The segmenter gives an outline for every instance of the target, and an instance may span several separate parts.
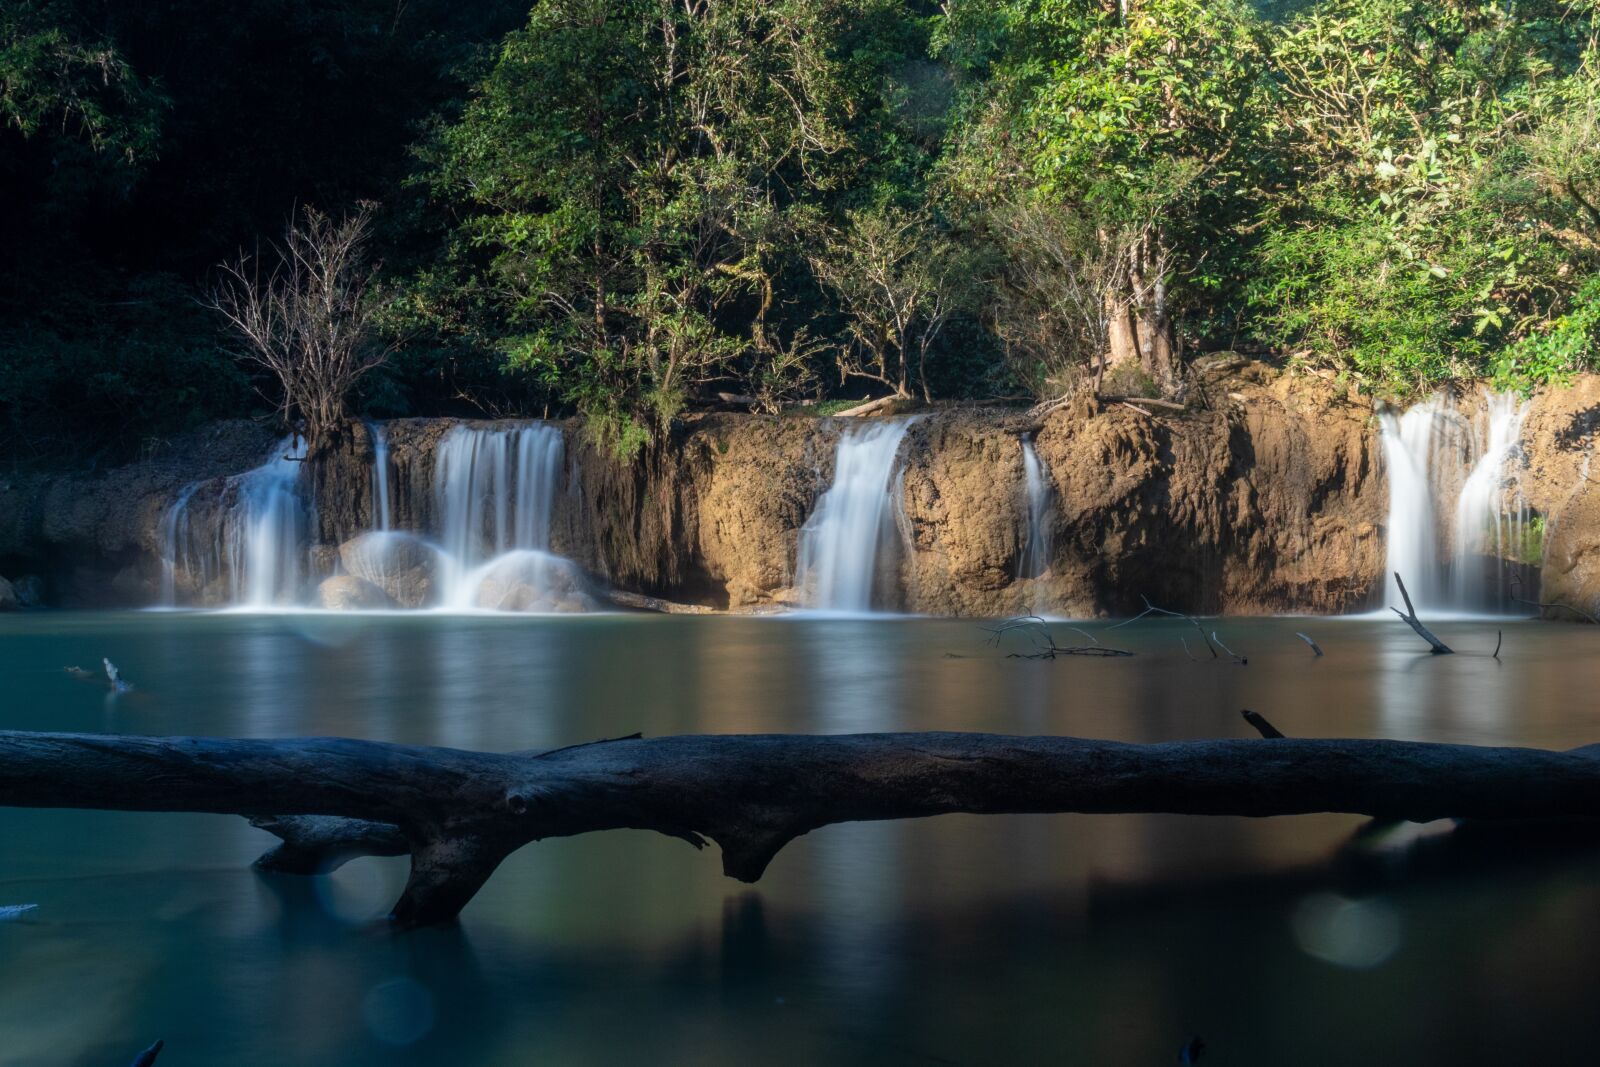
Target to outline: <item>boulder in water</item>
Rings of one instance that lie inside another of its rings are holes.
[[[346,542],[339,549],[340,561],[348,574],[376,586],[396,605],[407,608],[428,606],[438,601],[439,552],[434,546],[410,533],[385,531],[367,533]]]
[[[382,588],[361,578],[348,574],[331,577],[322,582],[318,589],[318,598],[322,607],[331,610],[373,610],[396,607],[395,603]]]
[[[0,611],[17,611],[21,605],[12,584],[0,576]]]
[[[579,568],[569,560],[549,553],[532,550],[508,552],[468,575],[466,582],[471,594],[471,607],[500,611],[542,613],[575,613],[598,610],[598,604]]]

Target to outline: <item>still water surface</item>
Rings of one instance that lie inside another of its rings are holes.
[[[1267,820],[1126,816],[951,817],[826,828],[788,846],[756,888],[722,878],[717,858],[655,834],[619,832],[533,845],[511,858],[452,928],[395,936],[378,921],[404,882],[404,861],[364,859],[323,880],[257,876],[248,862],[273,840],[233,817],[0,810],[0,905],[40,905],[0,927],[0,1064],[121,1064],[158,1036],[168,1042],[161,1064],[1166,1064],[1197,1033],[1215,1064],[1583,1062],[1600,1039],[1600,851],[1547,848],[1529,840],[1472,849],[1428,828],[1419,843],[1350,848],[1361,819],[1334,815]],[[0,729],[276,737],[319,734],[501,750],[557,745],[626,733],[967,729],[1144,740],[1250,736],[1238,709],[1256,708],[1287,733],[1569,747],[1600,741],[1600,632],[1555,624],[1459,622],[1436,627],[1464,655],[1431,658],[1398,620],[1229,620],[1221,635],[1249,666],[1209,659],[1185,623],[1146,621],[1098,636],[1139,654],[1129,659],[1008,660],[977,624],[919,620],[420,617],[58,614],[0,618]],[[110,656],[137,688],[121,697],[62,672]],[[1317,660],[1293,633],[1307,628],[1328,653]]]

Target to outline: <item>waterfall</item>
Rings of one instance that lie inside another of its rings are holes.
[[[1434,397],[1397,417],[1391,410],[1378,415],[1389,489],[1385,578],[1385,606],[1402,606],[1403,602],[1394,577],[1397,572],[1405,578],[1407,587],[1418,604],[1435,605],[1439,595],[1438,569],[1440,557],[1433,499],[1432,471],[1439,420],[1444,417],[1442,397]]]
[[[1389,483],[1385,605],[1404,606],[1392,574],[1400,572],[1418,608],[1480,610],[1503,607],[1503,561],[1520,557],[1526,509],[1514,474],[1505,468],[1515,451],[1526,406],[1516,396],[1486,392],[1477,415],[1464,415],[1450,398],[1438,394],[1398,415],[1389,410],[1379,413],[1381,439]],[[1441,516],[1452,517],[1447,529],[1440,521]]]
[[[195,482],[188,485],[182,490],[178,498],[164,515],[160,530],[160,544],[162,571],[161,605],[167,607],[177,607],[177,572],[181,555],[185,571],[192,571],[192,563],[187,557],[187,547],[189,539],[189,522],[188,505],[201,483]]]
[[[220,493],[209,500],[209,509],[195,522],[196,496],[205,483],[188,485],[162,519],[160,543],[162,558],[162,604],[176,607],[179,570],[183,571],[202,599],[219,579],[226,577],[231,605],[265,607],[297,603],[303,592],[311,513],[298,488],[306,446],[292,437],[277,442],[266,464],[223,481]]]
[[[386,532],[392,530],[392,508],[389,484],[389,451],[385,428],[381,424],[371,423],[368,428],[371,436],[374,454],[373,481],[374,492],[373,515],[378,532]]]
[[[1523,548],[1523,533],[1529,514],[1514,479],[1509,494],[1504,469],[1518,446],[1527,405],[1511,394],[1487,394],[1485,404],[1483,446],[1460,491],[1454,516],[1453,591],[1459,606],[1504,609],[1503,590],[1492,572],[1485,579],[1484,560],[1521,559]]]
[[[297,489],[306,453],[305,442],[289,438],[279,443],[268,463],[234,479],[235,501],[224,524],[224,542],[229,561],[234,603],[254,607],[297,603],[302,592],[302,564],[308,542],[309,512]]]
[[[1033,439],[1023,437],[1021,443],[1025,482],[1027,517],[1027,538],[1019,560],[1019,579],[1039,578],[1050,566],[1052,548],[1049,512],[1052,501],[1052,492],[1045,467],[1037,454]]]
[[[480,606],[479,590],[488,574],[482,569],[487,562],[511,552],[531,551],[548,555],[557,486],[564,454],[562,432],[544,423],[526,423],[507,428],[457,426],[440,442],[435,465],[435,491],[441,542],[445,558],[444,597],[446,604],[458,607]],[[528,565],[526,556],[519,573],[536,584],[550,569]]]
[[[891,483],[899,447],[914,418],[850,425],[839,438],[833,484],[823,495],[801,531],[796,576],[809,606],[830,611],[862,612],[871,611],[880,547],[894,532]]]

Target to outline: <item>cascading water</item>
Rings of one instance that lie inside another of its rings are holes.
[[[302,567],[308,540],[309,513],[299,493],[298,483],[306,452],[305,442],[292,439],[282,441],[267,464],[239,477],[237,481],[237,499],[229,513],[224,533],[232,577],[234,602],[254,607],[298,603],[302,593]]]
[[[1484,560],[1521,559],[1528,509],[1514,480],[1508,493],[1505,469],[1519,443],[1526,405],[1510,393],[1486,395],[1484,447],[1461,489],[1455,513],[1452,569],[1453,591],[1457,604],[1497,609],[1505,607],[1499,582],[1485,586]]]
[[[914,418],[849,426],[840,437],[833,484],[822,496],[800,534],[796,580],[810,607],[831,611],[862,612],[871,611],[880,548],[894,533],[894,510],[890,489],[899,447]]]
[[[187,548],[189,541],[189,524],[188,505],[201,483],[196,482],[184,487],[179,497],[164,515],[160,535],[160,546],[162,557],[162,574],[161,605],[168,607],[177,607],[177,574],[181,556],[186,557],[182,560],[185,571],[192,571],[192,562],[187,557]]]
[[[1385,605],[1404,607],[1393,574],[1400,572],[1417,607],[1450,610],[1495,610],[1504,609],[1504,564],[1519,559],[1527,515],[1514,470],[1507,469],[1518,443],[1525,405],[1513,395],[1485,393],[1481,410],[1474,417],[1462,414],[1451,399],[1440,394],[1416,405],[1399,415],[1388,411],[1379,414],[1382,442],[1389,484]],[[1447,529],[1440,516],[1453,517]]]
[[[499,606],[481,603],[485,583],[508,569],[486,570],[509,553],[518,553],[519,565],[514,569],[523,584],[535,589],[567,584],[571,564],[549,553],[556,491],[564,455],[564,440],[559,429],[539,422],[504,428],[457,426],[440,443],[435,466],[435,490],[445,568],[443,577],[444,603],[453,607]]]
[[[389,450],[386,432],[382,425],[373,422],[369,427],[374,452],[373,479],[374,494],[373,507],[373,517],[378,531],[385,532],[392,530],[393,517],[389,483]]]
[[[1019,579],[1039,578],[1049,566],[1052,548],[1049,521],[1049,511],[1052,501],[1052,494],[1047,474],[1030,437],[1021,440],[1027,511],[1027,539],[1019,559]]]
[[[1382,411],[1379,418],[1389,489],[1385,578],[1385,606],[1403,606],[1403,601],[1394,577],[1397,572],[1405,578],[1408,589],[1419,604],[1434,605],[1439,595],[1438,562],[1440,557],[1435,517],[1432,469],[1438,425],[1442,416],[1443,397],[1434,397],[1397,416],[1391,411]]]
[[[229,604],[259,608],[297,603],[302,597],[311,513],[298,488],[305,455],[305,443],[288,437],[275,446],[269,460],[260,467],[226,480],[216,501],[217,509],[208,529],[198,529],[192,514],[200,483],[187,487],[164,517],[162,527],[162,592],[165,605],[176,605],[179,570],[202,597],[215,594],[212,586],[226,576]]]

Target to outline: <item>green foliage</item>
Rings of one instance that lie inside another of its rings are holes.
[[[107,300],[103,288],[56,297],[46,318],[12,322],[0,328],[0,455],[23,459],[58,458],[81,451],[85,438],[126,451],[140,446],[144,440],[249,409],[253,391],[221,348],[218,325],[176,278],[145,275]]]
[[[1595,91],[1588,69],[1595,16],[1581,6],[1538,2],[1510,5],[1426,4],[1405,0],[1330,0],[1303,11],[1275,39],[1272,58],[1282,77],[1269,130],[1282,140],[1295,180],[1267,207],[1265,234],[1249,287],[1259,331],[1268,342],[1313,350],[1310,358],[1343,366],[1373,389],[1404,393],[1453,376],[1516,375],[1510,364],[1525,365],[1532,377],[1548,376],[1548,349],[1529,340],[1547,332],[1594,263],[1596,217],[1584,208],[1584,191],[1592,187]]]
[[[634,455],[686,410],[732,392],[776,412],[803,398],[846,405],[883,388],[927,397],[1055,396],[1093,377],[1103,357],[1133,348],[1142,362],[1101,383],[1126,392],[1181,388],[1182,357],[1249,344],[1331,369],[1368,390],[1398,396],[1469,376],[1524,390],[1595,368],[1600,334],[1600,37],[1596,0],[911,0],[711,0],[688,6],[637,0],[329,0],[244,0],[228,5],[107,4],[104,0],[12,0],[0,15],[0,434],[13,451],[130,442],[208,415],[251,411],[253,392],[217,347],[217,326],[193,306],[216,264],[272,235],[302,203],[337,214],[374,199],[390,363],[361,383],[360,401],[372,414],[580,412],[618,454]]]
[[[1514,388],[1526,393],[1536,385],[1563,382],[1576,372],[1600,370],[1600,276],[1589,276],[1569,303],[1568,311],[1498,352],[1493,361],[1494,380],[1498,388]]]
[[[836,183],[834,156],[846,149],[844,71],[832,53],[860,6],[833,0],[729,0],[684,10],[636,0],[552,0],[536,7],[527,28],[506,38],[493,72],[480,83],[460,122],[443,129],[425,153],[429,188],[463,215],[449,253],[459,275],[497,295],[485,309],[497,320],[506,362],[586,414],[620,453],[628,454],[674,417],[697,386],[772,375],[779,346],[768,331],[777,247],[794,239],[788,216],[799,193]]]
[[[58,141],[58,151],[76,142],[96,154],[116,158],[127,164],[140,164],[155,154],[163,114],[169,103],[161,93],[133,70],[114,43],[90,33],[76,16],[75,5],[47,0],[15,0],[0,11],[0,125],[13,129],[24,138],[48,138]]]

